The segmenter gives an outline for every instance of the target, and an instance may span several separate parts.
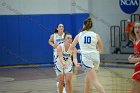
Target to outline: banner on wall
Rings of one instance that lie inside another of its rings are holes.
[[[139,0],[120,0],[119,3],[120,7],[123,12],[127,14],[131,14],[137,11],[137,10],[139,6]]]

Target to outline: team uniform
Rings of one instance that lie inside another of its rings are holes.
[[[62,36],[59,36],[58,33],[54,33],[54,44],[58,45],[62,43],[63,43],[64,39],[64,37],[65,33],[62,34]],[[53,49],[53,56],[54,64],[56,64],[57,60],[56,61],[57,57],[57,50],[55,49]]]
[[[94,66],[95,70],[99,70],[98,69],[100,62],[100,57],[99,50],[98,52],[96,47],[97,45],[97,40],[98,42],[97,38],[97,34],[95,32],[91,31],[82,31],[84,32],[80,32],[78,36],[80,37],[78,39],[79,43],[81,55],[81,57],[82,63],[81,61],[82,67],[85,71],[86,71],[93,68]]]
[[[132,76],[133,79],[140,81],[140,62],[137,62],[136,64],[135,62],[134,73]],[[134,42],[134,53],[136,58],[140,58],[140,41],[136,42]]]
[[[63,59],[65,63],[66,65],[67,63],[67,68],[63,69],[62,63],[60,61],[59,57],[57,57],[57,60],[55,68],[56,68],[55,71],[56,69],[56,74],[59,75],[65,73],[72,73],[73,70],[72,69],[73,63],[72,62],[71,55],[72,57],[72,52],[70,50],[66,51],[64,45],[64,43],[60,44],[60,45],[62,49]]]

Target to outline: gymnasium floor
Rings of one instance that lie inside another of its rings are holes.
[[[0,70],[0,93],[57,93],[56,90],[56,76],[54,71],[52,67],[44,66],[40,66],[34,65],[36,66],[30,66],[6,67],[1,67]],[[133,64],[101,64],[101,66],[98,73],[97,72],[100,81],[103,85],[105,87],[106,93],[130,93],[131,89],[131,76],[133,72]],[[83,72],[80,67],[78,70],[78,74],[74,75],[73,76],[72,83],[73,81],[73,93],[83,93],[84,89],[84,72]],[[92,89],[92,93],[98,93],[93,87]]]

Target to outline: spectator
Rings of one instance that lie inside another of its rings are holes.
[[[134,23],[130,21],[130,19],[127,20],[126,33],[126,42],[127,40],[126,48],[130,47],[130,43],[131,44],[133,45],[132,38],[130,34],[130,32],[134,30]]]

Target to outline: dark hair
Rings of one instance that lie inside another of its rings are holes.
[[[63,23],[59,23],[59,25],[58,23],[55,29],[54,33],[58,33],[58,30],[57,29],[60,24],[61,24]],[[64,30],[64,32],[65,32],[65,31]]]
[[[64,40],[67,35],[72,35],[70,33],[66,32],[65,31]]]
[[[54,33],[58,33],[58,31],[56,27]]]
[[[86,19],[83,24],[84,26],[84,28],[80,31],[83,31],[91,29],[93,25],[92,20],[90,17]]]

